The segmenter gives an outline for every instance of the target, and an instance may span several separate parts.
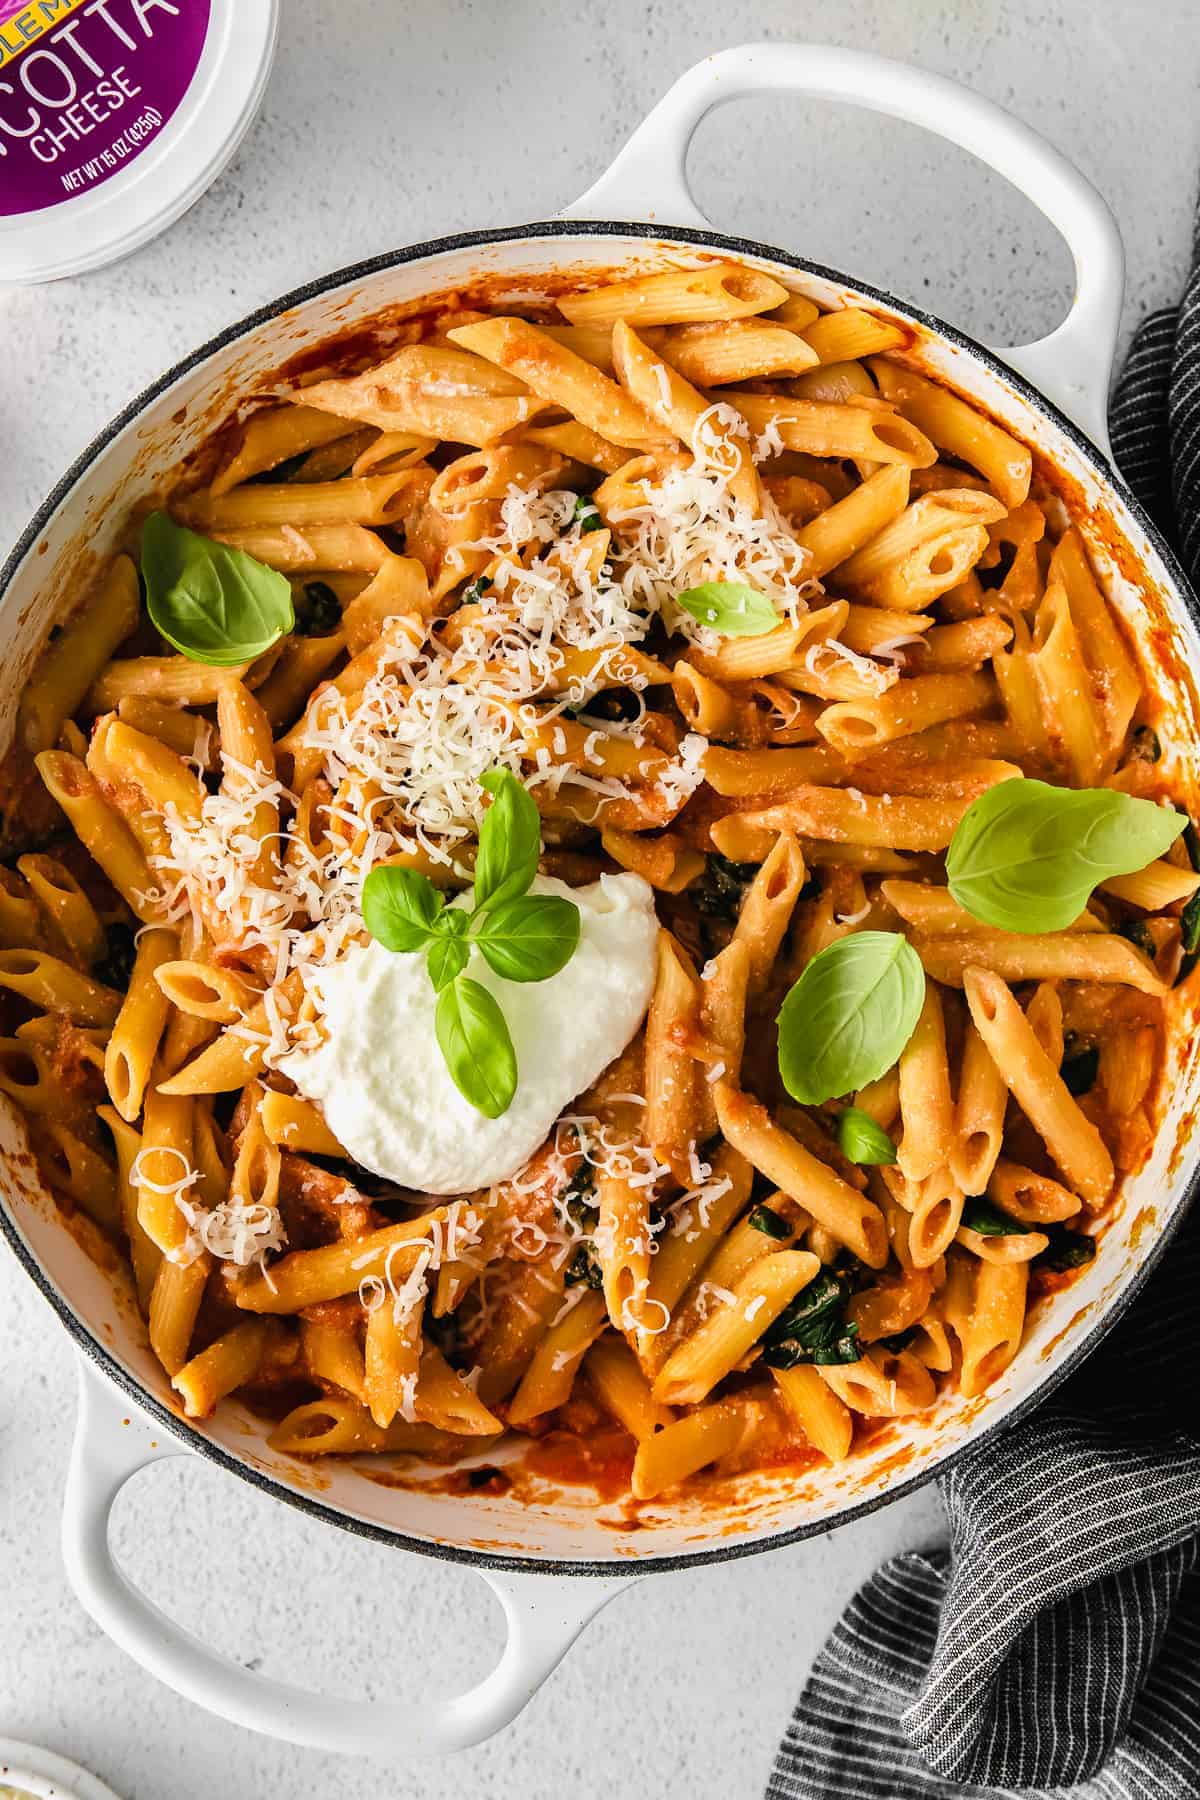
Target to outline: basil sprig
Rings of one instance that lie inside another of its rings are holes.
[[[897,1148],[891,1137],[872,1116],[860,1108],[852,1106],[844,1109],[837,1120],[837,1134],[839,1146],[846,1157],[856,1164],[874,1166],[895,1164],[898,1156]]]
[[[530,896],[527,891],[537,872],[541,829],[536,806],[521,783],[508,770],[494,770],[480,780],[494,798],[481,824],[471,910],[447,906],[445,896],[420,871],[384,864],[370,871],[363,886],[362,913],[368,933],[387,949],[399,953],[425,953],[429,976],[438,998],[434,1023],[438,1044],[454,1084],[473,1107],[489,1118],[499,1118],[513,1101],[519,1074],[512,1038],[499,1003],[488,989],[464,973],[475,949],[499,977],[512,982],[541,982],[560,972],[574,953],[580,938],[580,913],[575,903],[558,896]]]
[[[778,1058],[780,1074],[789,1093],[802,1104],[816,1105],[869,1084],[891,1068],[913,1034],[925,996],[925,976],[919,956],[901,934],[866,930],[842,937],[813,958],[788,994],[778,1016]]]
[[[768,598],[756,590],[742,583],[712,581],[684,591],[676,596],[676,603],[703,625],[723,636],[735,637],[764,635],[780,624],[780,616]]]
[[[1166,851],[1188,824],[1183,814],[1110,788],[1069,790],[1031,779],[1015,779],[994,785],[971,804],[954,833],[945,863],[952,898],[983,923],[1017,933],[1049,933],[1065,929],[1083,910],[1095,887],[1105,880],[1141,870]]]
[[[150,620],[163,638],[188,659],[214,666],[233,666],[261,655],[295,627],[295,617],[291,587],[286,577],[241,550],[216,542],[175,523],[166,512],[151,513],[143,525],[141,565]]]
[[[845,1309],[850,1296],[850,1285],[845,1279],[826,1269],[797,1294],[764,1335],[763,1361],[767,1366],[784,1369],[802,1364],[847,1364],[859,1361],[863,1352],[857,1341],[858,1325],[845,1319]]]

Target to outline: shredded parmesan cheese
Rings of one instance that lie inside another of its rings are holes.
[[[210,1210],[189,1197],[200,1177],[183,1152],[171,1146],[144,1146],[130,1165],[129,1184],[173,1197],[176,1208],[190,1229],[181,1247],[167,1254],[167,1259],[187,1266],[204,1252],[242,1268],[254,1264],[264,1267],[266,1253],[281,1250],[287,1241],[279,1210],[260,1202],[242,1202],[232,1195]],[[147,1173],[146,1165],[150,1158],[171,1158],[183,1167],[181,1174],[170,1181],[156,1180]]]
[[[843,915],[835,915],[836,923],[847,926],[854,926],[860,923],[870,914],[872,904],[868,901],[854,913]]]
[[[880,693],[890,688],[899,678],[900,672],[897,667],[884,668],[870,658],[852,650],[835,638],[821,639],[807,648],[804,658],[804,666],[811,675],[820,676],[829,673],[831,665],[841,665],[860,677],[873,691]]]

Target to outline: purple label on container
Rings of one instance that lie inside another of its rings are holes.
[[[0,0],[0,217],[40,211],[92,190],[119,172],[155,142],[185,96],[199,63],[208,27],[212,0],[27,0],[22,4]]]

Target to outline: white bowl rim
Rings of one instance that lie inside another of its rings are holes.
[[[51,519],[111,441],[178,380],[250,332],[333,289],[411,263],[459,251],[527,240],[625,237],[725,251],[735,257],[765,260],[849,289],[899,311],[983,365],[1067,437],[1105,487],[1114,491],[1153,547],[1185,609],[1200,627],[1200,602],[1170,543],[1112,464],[1086,433],[1002,357],[933,313],[873,285],[780,248],[715,230],[646,222],[560,218],[446,235],[378,254],[303,283],[225,327],[146,386],[92,439],[46,496],[0,568],[0,608],[20,566]],[[366,1538],[443,1561],[502,1572],[613,1578],[613,1561],[513,1555],[415,1537],[327,1505],[230,1453],[143,1388],[79,1317],[27,1246],[0,1191],[0,1229],[20,1263],[88,1360],[138,1407],[183,1446],[313,1518]],[[838,1512],[760,1536],[693,1551],[647,1555],[620,1565],[622,1576],[634,1578],[733,1560],[792,1545],[863,1517],[929,1484],[994,1435],[1012,1428],[1043,1403],[1090,1355],[1140,1293],[1200,1192],[1200,1157],[1181,1189],[1180,1199],[1126,1285],[1055,1365],[1049,1366],[1024,1398],[927,1466]]]
[[[118,1796],[109,1786],[81,1765],[41,1746],[16,1739],[0,1738],[0,1780],[11,1786],[23,1787],[37,1800],[118,1800]]]

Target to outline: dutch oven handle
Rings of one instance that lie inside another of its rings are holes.
[[[219,1653],[175,1623],[130,1581],[114,1560],[109,1541],[111,1509],[126,1482],[141,1469],[166,1457],[189,1453],[181,1443],[156,1431],[81,1358],[79,1412],[64,1501],[63,1548],[67,1573],[79,1600],[104,1632],[147,1671],[196,1704],[234,1724],[314,1749],[405,1758],[448,1753],[481,1742],[506,1726],[537,1692],[591,1618],[635,1577],[627,1574],[603,1578],[514,1573],[483,1566],[477,1568],[502,1602],[508,1631],[502,1657],[488,1676],[468,1692],[448,1697],[417,1695],[415,1699],[368,1701],[322,1695],[264,1676]]]
[[[692,196],[685,164],[696,128],[711,111],[728,102],[775,90],[846,102],[916,124],[972,153],[1024,193],[1061,233],[1074,259],[1075,295],[1064,322],[1042,340],[1014,347],[996,347],[996,354],[1028,380],[1109,454],[1106,411],[1124,290],[1124,252],[1118,227],[1104,199],[1074,165],[1036,132],[991,101],[942,76],[864,52],[834,46],[784,42],[740,46],[717,53],[687,71],[649,113],[599,181],[561,215],[566,219],[636,221],[713,230]]]

